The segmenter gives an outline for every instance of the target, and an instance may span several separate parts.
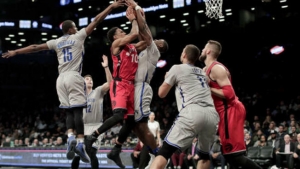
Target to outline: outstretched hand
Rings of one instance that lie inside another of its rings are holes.
[[[125,6],[126,4],[124,0],[114,0],[114,4],[113,2],[112,7],[114,10],[116,8]]]
[[[126,16],[131,23],[134,19],[136,19],[136,14],[134,9],[130,6],[129,6],[126,11]]]
[[[107,67],[108,65],[108,59],[106,55],[104,55],[102,56],[103,62],[101,62],[101,63],[103,67]]]
[[[2,58],[8,58],[12,57],[16,55],[16,52],[14,50],[10,51],[8,50],[9,51],[2,54]]]
[[[131,7],[132,7],[134,10],[137,5],[138,7],[138,4],[133,0],[125,0],[126,4],[126,6]],[[141,14],[145,19],[145,15],[143,10],[142,7],[139,11],[141,12]]]
[[[134,8],[138,5],[137,4],[134,0],[125,0],[126,6],[129,6],[127,7],[132,6],[130,7]]]

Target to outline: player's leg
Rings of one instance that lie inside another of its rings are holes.
[[[174,146],[166,142],[163,142],[163,144],[157,155],[152,163],[150,167],[150,169],[164,169],[168,163],[168,158],[169,160],[172,155],[178,148],[175,144]]]
[[[72,169],[79,169],[80,159],[80,157],[79,156],[75,156],[72,161],[71,166]]]
[[[157,144],[154,136],[151,132],[148,126],[148,117],[144,117],[143,119],[137,122],[134,128],[134,131],[135,133],[138,137],[144,144],[148,149],[150,153],[151,153],[155,155],[157,154],[158,150]]]
[[[250,159],[245,156],[244,153],[235,153],[237,154],[228,155],[224,155],[225,160],[229,163],[230,167],[234,168],[238,168],[242,167],[244,169],[262,169],[258,164],[254,162]]]
[[[214,107],[204,107],[196,105],[193,105],[188,107],[189,111],[188,117],[193,117],[198,120],[195,120],[192,124],[195,128],[198,137],[197,150],[197,154],[199,157],[199,159],[197,163],[197,169],[209,169],[210,167],[210,159],[209,155],[210,149],[213,143],[216,136],[218,123],[219,123],[219,116],[216,111]]]
[[[176,120],[174,122],[173,126],[172,126],[164,140],[163,145],[159,151],[153,162],[150,167],[150,169],[163,169],[167,166],[168,161],[172,155],[177,149],[184,150],[189,146],[191,145],[192,141],[196,134],[195,135],[195,130],[191,124],[194,124],[194,119],[195,118],[186,116],[187,112],[183,109],[180,113],[180,114]]]
[[[246,148],[244,141],[244,121],[246,117],[246,112],[244,107],[242,103],[236,103],[235,106],[228,109],[225,109],[222,119],[223,124],[218,126],[220,127],[219,132],[220,136],[222,135],[221,139],[222,149],[225,158],[231,167],[237,168],[241,167],[247,169],[253,168],[254,169],[260,169],[261,167],[251,160],[247,158],[244,154],[245,154]],[[227,123],[224,122],[227,121]]]
[[[86,91],[85,82],[81,75],[76,73],[70,72],[66,78],[65,84],[69,94],[69,98],[70,106],[72,109],[74,120],[75,125],[74,126],[77,134],[76,140],[77,138],[77,144],[74,151],[78,154],[83,162],[89,163],[90,159],[87,153],[86,152],[84,142],[84,131],[83,112],[83,108],[86,106],[87,102],[85,89]]]
[[[150,108],[151,100],[152,102],[153,92],[151,87],[148,83],[142,82],[144,83],[135,83],[134,102],[135,117],[136,125],[134,131],[139,138],[148,148],[150,153],[154,154],[155,155],[158,151],[157,145],[154,136],[151,132],[148,127],[148,117],[151,113]]]
[[[110,85],[110,95],[112,108],[113,112],[113,116],[109,118],[96,130],[90,135],[93,137],[87,137],[87,139],[89,139],[93,142],[94,140],[95,142],[97,137],[111,128],[115,125],[123,121],[124,119],[124,115],[126,114],[127,110],[127,106],[125,93],[126,89],[122,84],[120,81],[118,84],[118,86],[115,81],[111,81],[113,82]]]
[[[97,153],[101,146],[101,141],[103,137],[103,135],[102,133],[92,145],[92,147],[87,147],[87,152],[91,160],[91,168],[94,169],[99,169],[99,164],[97,156]],[[101,127],[102,123],[96,124],[94,124],[86,123],[84,127],[84,131],[85,135],[91,134],[94,131],[98,128]],[[88,139],[85,139],[85,143],[87,140]]]
[[[57,92],[60,103],[60,104],[59,108],[64,109],[66,113],[66,123],[68,139],[67,142],[67,159],[71,160],[72,159],[75,157],[75,152],[74,152],[77,142],[74,133],[75,122],[74,121],[74,115],[70,109],[69,97],[68,96],[68,91],[65,86],[65,74],[60,74],[58,78],[57,77],[56,86]]]
[[[97,156],[96,156],[98,149],[92,148],[90,153],[91,163],[91,168],[94,169],[99,169],[99,164]]]
[[[125,116],[124,115],[125,121],[125,122],[119,132],[118,137],[116,141],[116,143],[112,150],[108,153],[107,157],[115,162],[119,167],[124,168],[126,167],[122,164],[122,163],[121,159],[119,155],[120,155],[122,145],[126,140],[128,136],[132,131],[135,125],[134,108],[134,86],[135,85],[126,83],[127,84],[124,84],[126,90],[125,92],[126,100],[127,112]]]

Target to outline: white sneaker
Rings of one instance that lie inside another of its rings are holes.
[[[155,158],[155,156],[153,154],[149,153],[150,157],[150,160],[148,164],[145,168],[146,169],[150,169],[150,167]]]

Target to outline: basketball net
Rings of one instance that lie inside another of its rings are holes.
[[[206,7],[206,13],[207,17],[212,18],[218,19],[219,17],[223,16],[222,12],[222,8],[223,0],[204,0]]]

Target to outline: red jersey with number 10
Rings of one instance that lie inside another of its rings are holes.
[[[134,81],[136,72],[138,67],[138,55],[135,46],[131,44],[126,44],[118,55],[113,55],[112,53],[113,67],[113,78],[118,78],[123,79],[129,81]]]

